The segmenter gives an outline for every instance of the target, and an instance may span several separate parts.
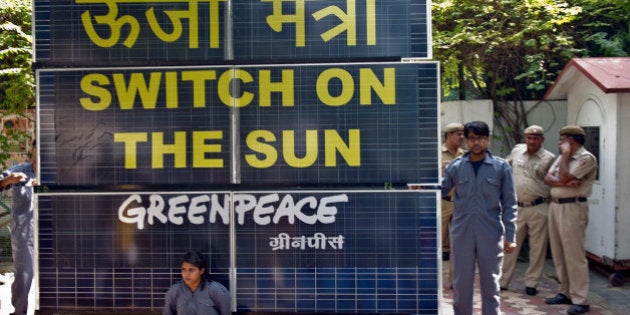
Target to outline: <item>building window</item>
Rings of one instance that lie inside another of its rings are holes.
[[[598,170],[596,179],[599,180],[600,173],[599,169],[600,163],[600,127],[582,127],[586,134],[584,147],[596,157],[598,165]]]

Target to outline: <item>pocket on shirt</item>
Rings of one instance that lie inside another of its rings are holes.
[[[485,197],[488,198],[496,199],[498,194],[500,193],[500,181],[496,178],[492,177],[488,177],[484,179],[482,186],[482,191]]]
[[[464,190],[468,189],[467,185],[468,186],[473,181],[468,177],[460,177],[459,179],[458,177],[457,185],[456,187],[460,188],[458,187],[464,188]]]
[[[455,187],[456,194],[459,191],[459,195],[465,198],[474,192],[474,188],[475,184],[473,179],[469,177],[462,177],[457,179],[457,183]]]

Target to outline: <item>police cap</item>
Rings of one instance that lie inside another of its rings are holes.
[[[449,123],[445,128],[445,132],[449,133],[452,132],[464,131],[464,125],[460,123]]]
[[[580,135],[585,136],[585,132],[580,126],[574,125],[568,125],[560,129],[560,135]]]
[[[524,134],[527,135],[538,135],[543,136],[544,133],[544,129],[541,127],[537,125],[531,125],[524,130]]]

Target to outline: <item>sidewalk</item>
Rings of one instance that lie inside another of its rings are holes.
[[[546,305],[543,299],[556,295],[557,283],[554,277],[555,273],[551,259],[547,259],[544,274],[539,287],[537,296],[527,296],[524,291],[525,285],[520,277],[527,267],[526,263],[518,262],[513,280],[508,291],[502,291],[501,309],[504,315],[518,315],[525,314],[529,315],[566,314],[569,305]],[[588,315],[623,315],[630,314],[630,281],[619,287],[613,287],[608,280],[608,276],[595,268],[590,268],[590,293],[589,298],[591,309]],[[10,284],[13,279],[12,273],[0,273],[0,315],[8,315],[13,309],[10,303]],[[440,309],[440,315],[452,315],[452,289],[443,289],[443,299]],[[474,298],[476,314],[480,314],[479,290],[476,285]],[[448,270],[448,260],[444,265],[443,270]],[[442,272],[445,280],[447,274]]]
[[[0,265],[0,315],[7,315],[14,311],[14,309],[11,303],[11,286],[14,277],[13,272],[13,266],[11,262],[1,262]],[[29,295],[29,304],[32,305],[35,303],[35,297],[32,289]],[[34,310],[29,310],[28,315],[34,315]]]
[[[542,315],[551,314],[565,314],[570,305],[547,305],[544,300],[548,297],[554,297],[558,287],[554,269],[552,259],[547,259],[544,273],[536,296],[528,296],[525,292],[525,285],[521,277],[527,267],[527,263],[518,262],[513,279],[508,290],[501,292],[501,309],[504,315],[517,315],[524,314],[533,315],[538,314]],[[608,275],[591,266],[590,271],[590,293],[588,298],[591,309],[588,315],[625,315],[630,314],[630,283],[626,283],[622,286],[616,287],[612,286],[608,279]],[[440,307],[442,315],[452,315],[452,289],[443,289],[443,300]],[[478,283],[475,287],[474,302],[475,314],[480,314],[481,306]],[[445,260],[443,270],[447,270],[449,262]],[[446,273],[443,273],[444,284],[446,282]]]

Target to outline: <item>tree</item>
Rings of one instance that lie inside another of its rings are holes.
[[[580,6],[570,6],[566,1],[544,0],[502,0],[496,1],[474,0],[434,0],[432,9],[434,33],[433,37],[434,57],[442,63],[442,85],[445,99],[465,99],[484,98],[492,100],[493,104],[495,129],[504,132],[498,136],[505,147],[511,147],[522,139],[520,133],[527,125],[527,111],[523,102],[527,100],[540,100],[565,65],[572,57],[584,55],[586,50],[576,48],[570,25],[582,11]]]
[[[0,109],[7,113],[12,113],[20,115],[26,110],[35,106],[34,77],[32,69],[32,51],[31,18],[32,2],[28,0],[1,0],[0,5],[0,104]],[[6,133],[0,131],[0,164],[8,159],[10,146],[17,141],[21,141],[26,135],[22,132],[9,128]]]
[[[573,5],[583,7],[582,12],[573,23],[574,27],[573,30],[577,45],[583,47],[587,47],[587,56],[610,57],[628,56],[628,52],[630,48],[630,1],[626,0],[571,0]]]

